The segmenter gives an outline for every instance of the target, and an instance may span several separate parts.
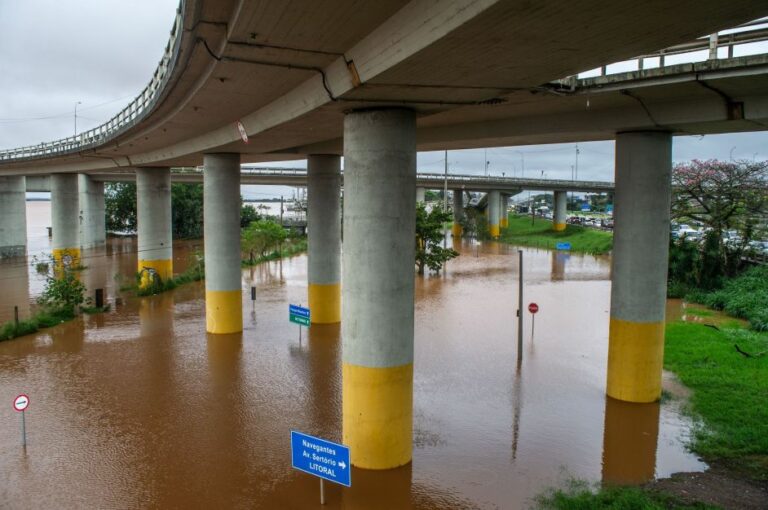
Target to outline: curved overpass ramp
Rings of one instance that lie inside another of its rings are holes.
[[[648,114],[649,107],[615,86],[585,108],[588,83],[563,91],[546,85],[564,76],[675,44],[765,15],[768,11],[763,1],[739,0],[725,4],[716,1],[638,2],[629,5],[598,2],[518,2],[485,0],[364,2],[348,0],[273,2],[183,0],[164,59],[146,90],[111,122],[77,138],[0,154],[0,172],[7,174],[87,172],[118,167],[199,165],[205,152],[239,152],[243,162],[292,159],[311,153],[340,153],[344,111],[381,106],[404,105],[418,111],[417,148],[432,149],[611,138],[617,129],[659,127],[679,132],[766,129],[762,81],[736,79],[724,96],[760,97],[734,117],[712,91],[698,90],[712,106],[709,117],[700,111],[679,111],[670,117]],[[654,91],[645,101],[673,104],[681,95],[690,99],[690,90],[677,86]],[[249,141],[244,143],[238,121]]]

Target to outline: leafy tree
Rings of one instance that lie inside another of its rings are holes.
[[[108,182],[105,187],[106,230],[114,232],[131,231],[135,231],[137,226],[136,197],[136,183]]]
[[[171,186],[172,216],[172,234],[175,239],[192,238],[200,238],[203,234],[203,184],[194,184],[178,183]],[[106,183],[105,190],[106,226],[108,231],[137,231],[137,189],[135,183]],[[262,217],[252,205],[242,205],[241,210],[241,228]]]
[[[172,234],[174,239],[195,238],[200,238],[203,234],[203,184],[172,184],[171,189],[172,215]]]
[[[444,223],[451,221],[452,214],[437,207],[428,212],[424,203],[417,203],[416,208],[416,235],[415,239],[416,249],[415,261],[419,276],[423,275],[426,267],[438,274],[445,262],[459,255],[454,249],[441,247],[444,236]]]
[[[259,220],[252,223],[246,228],[241,231],[241,248],[243,252],[248,254],[250,262],[253,263],[255,253],[264,256],[270,251],[277,248],[279,244],[283,242],[288,235],[284,228],[279,223],[269,220]]]
[[[77,306],[85,303],[85,295],[86,287],[78,278],[74,269],[63,267],[55,271],[56,275],[47,275],[45,287],[39,298],[37,300],[38,304],[54,312],[62,312],[67,315],[74,314]]]
[[[240,224],[241,228],[245,228],[249,226],[252,222],[260,220],[261,216],[258,212],[255,207],[249,204],[242,204],[241,207]]]
[[[672,206],[672,217],[682,221],[691,220],[699,222],[711,228],[720,239],[723,230],[734,229],[750,235],[755,225],[768,211],[768,162],[750,162],[746,161],[726,162],[715,160],[693,160],[692,162],[675,165],[672,172],[673,195]],[[744,235],[744,243],[750,238]]]

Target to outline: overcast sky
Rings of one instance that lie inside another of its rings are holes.
[[[77,130],[84,131],[105,122],[143,89],[154,72],[168,39],[178,0],[0,0],[0,149],[29,145],[71,136],[75,130],[74,111],[77,102]],[[576,166],[576,148],[575,143],[504,148],[479,149],[449,152],[449,168],[452,173],[484,173],[486,160],[490,174],[520,175],[524,159],[525,175],[571,179],[572,166]],[[673,160],[678,161],[693,159],[768,159],[768,132],[697,137],[674,137]],[[579,143],[578,179],[613,180],[614,142]],[[443,172],[443,152],[428,152],[417,155],[419,171]],[[287,187],[248,187],[247,194],[254,196],[292,194]],[[274,165],[304,167],[304,160]],[[757,50],[768,51],[765,43]]]

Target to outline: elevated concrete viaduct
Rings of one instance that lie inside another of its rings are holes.
[[[347,0],[282,2],[218,0],[183,0],[161,63],[147,88],[117,116],[102,126],[68,139],[0,152],[0,177],[53,175],[54,245],[57,254],[77,255],[77,174],[138,167],[202,167],[205,191],[206,315],[209,333],[236,333],[242,330],[242,293],[239,275],[238,163],[296,159],[312,155],[345,155],[344,251],[342,261],[343,395],[343,437],[352,447],[353,465],[386,470],[411,461],[413,370],[413,235],[417,180],[415,151],[616,139],[616,230],[607,394],[632,402],[651,402],[660,396],[664,298],[672,135],[761,130],[768,128],[768,60],[766,56],[730,58],[586,80],[565,77],[689,41],[767,15],[768,7],[762,0],[682,0],[675,2],[516,2],[496,0],[391,0],[361,4]],[[17,201],[24,182],[6,179],[0,190]],[[492,203],[497,224],[501,189],[491,188]]]

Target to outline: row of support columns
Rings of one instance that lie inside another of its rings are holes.
[[[345,194],[343,230],[344,250],[341,264],[340,158],[333,155],[312,155],[308,162],[309,214],[309,256],[308,295],[314,323],[338,323],[342,316],[343,442],[351,447],[353,464],[366,469],[390,469],[410,462],[412,455],[414,334],[414,254],[416,183],[415,113],[404,108],[348,112],[344,122]],[[671,138],[668,133],[618,133],[616,140],[616,201],[607,387],[608,396],[629,402],[651,402],[660,398],[670,196]],[[204,159],[204,221],[206,277],[206,331],[221,334],[242,332],[242,289],[240,259],[240,158],[238,154],[205,154]],[[167,278],[172,274],[170,175],[168,169],[138,169],[139,265]],[[77,175],[56,175],[51,179],[55,255],[80,258],[80,224],[70,220],[82,215],[103,215],[103,198],[90,182],[81,178],[79,198]],[[24,207],[24,178],[0,178],[0,218],[11,217]],[[488,199],[490,233],[496,238],[506,216],[507,202],[498,191],[490,191]],[[24,248],[22,217],[11,230],[5,220],[0,231],[6,252]],[[454,191],[454,235],[462,233],[458,220],[463,213],[463,192]],[[565,192],[555,195],[555,228],[565,224]],[[98,243],[97,234],[88,243]]]

